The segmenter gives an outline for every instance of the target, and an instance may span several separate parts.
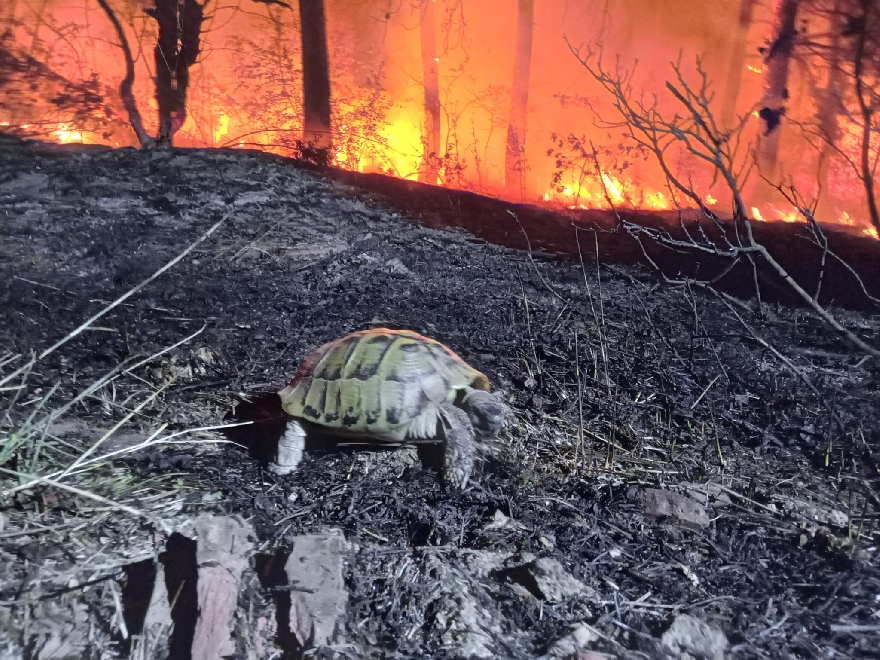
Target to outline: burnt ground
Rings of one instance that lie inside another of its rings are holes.
[[[391,202],[285,159],[231,151],[58,151],[6,139],[0,145],[0,242],[2,375],[61,338],[166,263],[223,217],[226,222],[182,260],[4,388],[2,497],[0,503],[0,656],[5,657],[125,657],[154,556],[166,547],[161,531],[205,510],[239,513],[255,526],[260,555],[239,602],[245,621],[273,607],[271,556],[284,555],[295,535],[337,526],[352,545],[346,573],[349,655],[375,658],[538,657],[574,623],[587,622],[597,634],[589,648],[620,658],[678,657],[661,644],[662,633],[684,612],[725,633],[732,658],[877,658],[880,647],[880,482],[880,368],[839,340],[804,309],[770,304],[762,317],[708,293],[663,285],[639,267],[535,254],[487,243],[461,231],[429,229],[402,218]],[[124,448],[136,440],[220,424],[238,401],[281,388],[311,347],[371,324],[411,328],[446,343],[505,392],[514,415],[501,437],[506,450],[486,463],[465,493],[448,492],[410,451],[312,451],[296,475],[276,478],[216,430],[197,430],[63,478],[105,501],[45,483],[9,490],[70,461],[137,406],[132,418],[101,450]],[[534,594],[503,570],[481,572],[476,563],[513,554],[556,560],[586,588],[556,599]],[[688,494],[707,509],[706,523],[651,515],[643,493],[652,487]],[[846,325],[875,346],[880,344],[878,313],[832,309]],[[61,407],[102,375],[176,344],[204,327],[195,337],[143,365],[121,371],[67,408]],[[43,415],[40,443],[11,447],[12,433]],[[482,646],[465,643],[455,617],[474,610]],[[751,333],[791,360],[797,375]]]

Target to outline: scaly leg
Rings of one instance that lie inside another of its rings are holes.
[[[476,450],[475,431],[466,413],[459,408],[452,405],[448,405],[441,408],[441,421],[444,443],[444,453],[443,476],[444,481],[452,487],[458,489],[464,489],[471,477],[476,457]]]
[[[302,459],[305,446],[306,431],[297,420],[290,418],[284,432],[278,442],[276,461],[269,464],[268,469],[276,475],[286,475],[295,471]]]

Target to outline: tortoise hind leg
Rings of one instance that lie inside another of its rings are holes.
[[[276,475],[285,475],[295,471],[302,459],[305,446],[306,432],[303,426],[295,419],[289,418],[284,432],[278,441],[276,460],[269,464],[269,470]]]
[[[441,428],[444,454],[442,472],[443,481],[455,489],[464,489],[467,485],[473,470],[477,452],[474,428],[467,414],[459,408],[452,405],[448,405],[441,408]]]

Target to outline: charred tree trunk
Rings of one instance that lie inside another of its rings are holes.
[[[132,91],[135,75],[134,62],[129,44],[122,25],[115,13],[105,0],[97,0],[99,4],[113,25],[120,43],[124,56],[126,73],[119,87],[120,96],[129,118],[129,122],[135,133],[141,147],[151,147],[155,142],[144,129],[142,118],[140,114]]]
[[[525,144],[527,125],[528,99],[533,30],[534,0],[519,0],[515,60],[505,162],[505,185],[508,193],[522,197],[524,193],[525,151]]]
[[[197,60],[200,48],[200,35],[204,14],[204,7],[195,0],[155,0],[155,6],[145,12],[157,21],[159,32],[158,42],[154,52],[156,68],[156,93],[159,115],[159,127],[157,143],[171,145],[174,136],[186,120],[186,97],[189,81],[189,69]]]
[[[758,114],[765,124],[765,133],[758,146],[758,168],[766,178],[775,177],[780,144],[782,121],[786,111],[786,104],[789,98],[788,87],[790,64],[797,34],[796,23],[799,0],[780,0],[776,10],[774,25],[774,42],[765,50],[766,86],[762,107]]]
[[[433,0],[427,0],[424,4],[424,11],[420,23],[422,64],[423,72],[425,116],[425,139],[424,166],[420,172],[420,179],[428,183],[437,184],[438,178],[441,149],[441,108],[439,92],[439,81],[433,6]]]
[[[873,96],[864,78],[872,73],[875,78],[880,74],[880,65],[876,64],[879,49],[877,43],[869,44],[869,34],[875,30],[879,33],[880,13],[875,0],[860,0],[861,17],[855,22],[862,27],[857,36],[854,60],[855,91],[862,119],[862,139],[860,157],[861,180],[865,190],[870,220],[876,231],[880,232],[880,211],[877,203],[873,172],[876,160],[872,158],[871,147],[871,139],[873,126],[874,102],[869,96]],[[872,62],[874,70],[869,73],[865,70]]]
[[[736,111],[748,50],[748,37],[757,0],[741,0],[739,16],[731,54],[731,58],[721,118],[723,127],[729,129],[734,127],[737,123]]]
[[[331,122],[331,95],[329,75],[329,63],[324,5],[323,0],[299,0],[301,20],[304,118],[303,140],[301,151],[303,157],[321,164],[327,164],[332,143]]]
[[[842,66],[842,51],[843,45],[841,37],[844,25],[838,2],[835,6],[831,18],[831,34],[827,59],[829,69],[827,83],[819,100],[816,119],[818,129],[823,142],[819,157],[818,170],[818,182],[821,194],[827,191],[828,176],[831,159],[841,135],[838,119],[843,109],[843,94],[844,72]]]

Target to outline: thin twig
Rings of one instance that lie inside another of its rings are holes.
[[[517,215],[512,211],[508,209],[507,213],[511,215],[516,221],[526,241],[527,247],[527,255],[535,271],[542,283],[547,289],[552,294],[563,303],[567,302],[565,298],[554,289],[545,278],[538,268],[536,263],[532,255],[532,248],[530,240],[524,228],[519,220]]]

